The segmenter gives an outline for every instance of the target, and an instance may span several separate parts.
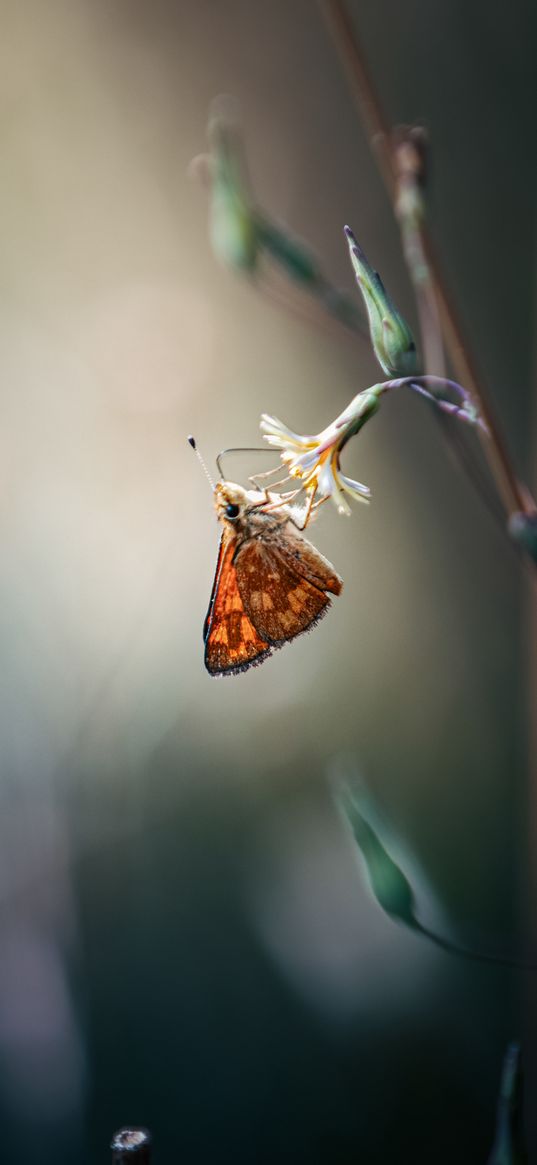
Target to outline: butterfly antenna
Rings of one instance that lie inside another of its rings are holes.
[[[192,435],[188,435],[188,442],[194,451],[197,457],[208,480],[212,490],[214,491],[215,487],[204,460],[201,455],[197,447],[195,439]]]
[[[266,446],[261,447],[233,447],[222,450],[217,456],[216,461],[218,471],[221,477],[224,478],[224,474],[221,465],[221,458],[226,455],[240,453],[270,453],[274,456],[274,450]]]

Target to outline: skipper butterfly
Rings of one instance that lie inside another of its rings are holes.
[[[257,489],[248,491],[229,481],[219,481],[213,489],[217,516],[223,527],[213,588],[204,627],[205,665],[210,674],[215,676],[237,674],[261,663],[278,648],[314,626],[330,606],[330,594],[339,595],[343,584],[332,565],[303,535],[300,524],[301,510],[278,501],[278,496]]]

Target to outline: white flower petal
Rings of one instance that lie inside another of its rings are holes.
[[[340,515],[351,516],[351,509],[345,498],[343,491],[335,489],[337,490],[331,494],[332,500],[335,505],[337,510]]]
[[[266,440],[271,444],[280,444],[285,448],[290,446],[296,449],[301,449],[309,446],[314,439],[301,436],[291,430],[276,418],[266,414],[262,414],[260,426]]]
[[[371,497],[371,492],[368,486],[349,478],[338,470],[337,479],[341,488],[353,496],[358,500],[365,501],[369,501]]]
[[[287,444],[283,441],[281,436],[274,434],[265,432],[263,435],[263,439],[271,446],[279,448],[286,448]]]
[[[301,475],[309,472],[319,460],[319,455],[317,447],[294,458],[294,467]]]
[[[317,473],[318,491],[322,497],[327,497],[339,492],[333,470],[331,462],[328,458],[319,467]]]

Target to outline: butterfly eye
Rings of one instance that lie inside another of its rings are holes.
[[[227,518],[233,520],[237,518],[239,514],[239,506],[232,503],[228,503],[225,509],[225,513]]]

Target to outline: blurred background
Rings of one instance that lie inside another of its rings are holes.
[[[271,214],[311,242],[334,284],[354,290],[341,227],[349,222],[400,308],[417,325],[393,216],[316,3],[189,0],[2,0],[1,433],[2,455],[0,886],[0,1156],[9,1165],[108,1161],[112,1132],[129,1121],[152,1128],[156,1162],[296,1162],[484,1162],[490,1148],[502,1055],[521,1027],[522,990],[515,972],[452,958],[390,921],[371,899],[357,853],[334,807],[329,779],[335,770],[365,785],[418,892],[422,917],[446,936],[480,949],[514,950],[520,923],[526,776],[521,564],[453,459],[431,412],[419,399],[398,393],[345,452],[345,469],[372,487],[373,503],[345,519],[324,506],[312,538],[345,579],[344,592],[320,627],[248,674],[218,682],[204,671],[201,634],[219,541],[210,490],[184,438],[193,431],[210,466],[222,446],[259,444],[258,414],[271,411],[300,432],[317,432],[380,373],[367,346],[286,312],[215,260],[208,241],[206,192],[186,175],[191,158],[206,148],[207,111],[215,94],[232,93],[240,100],[253,187]],[[534,241],[533,54],[529,4],[351,1],[349,6],[391,122],[424,121],[433,143],[429,225],[520,473],[529,475]],[[242,474],[267,467],[251,459]]]

